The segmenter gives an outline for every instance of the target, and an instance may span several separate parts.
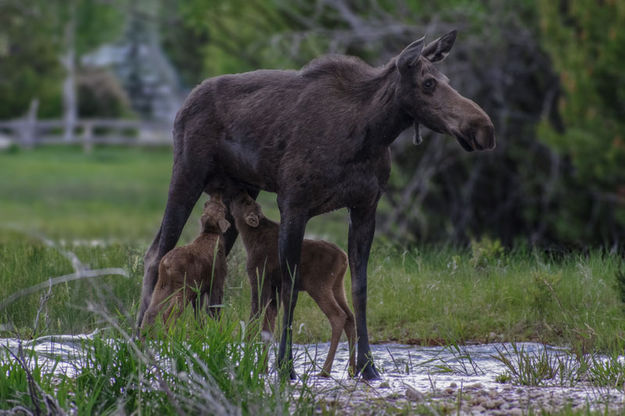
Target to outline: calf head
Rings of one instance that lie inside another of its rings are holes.
[[[454,30],[424,46],[424,38],[417,40],[404,49],[396,59],[396,66],[400,76],[400,87],[398,91],[399,102],[403,110],[413,118],[415,127],[415,143],[420,142],[419,124],[422,124],[434,131],[454,135],[464,149],[468,151],[491,149],[495,147],[494,127],[489,117],[477,104],[461,95],[450,86],[448,78],[437,69],[434,63],[441,61],[447,56],[455,41],[457,32]]]
[[[211,197],[204,205],[203,213],[200,220],[202,232],[210,232],[225,233],[231,225],[226,219],[226,207],[223,202],[220,195],[211,196]]]
[[[231,213],[236,220],[246,222],[244,223],[253,228],[258,227],[262,218],[264,218],[260,205],[246,193],[241,193],[231,202],[230,207]]]

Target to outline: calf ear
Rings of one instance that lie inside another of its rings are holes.
[[[406,47],[398,56],[396,61],[396,65],[399,71],[403,73],[415,66],[418,60],[421,55],[425,37],[423,37],[415,41]]]
[[[437,62],[441,61],[446,57],[453,46],[456,39],[457,34],[457,30],[453,30],[428,44],[422,51],[422,55],[431,62]]]
[[[222,233],[225,233],[229,228],[231,224],[230,223],[230,222],[225,219],[219,219],[218,224],[219,228]]]
[[[258,227],[259,223],[259,218],[257,214],[255,213],[249,213],[249,214],[245,216],[245,221],[247,225],[254,228]]]

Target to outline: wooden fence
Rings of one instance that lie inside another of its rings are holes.
[[[171,125],[167,123],[135,120],[105,119],[81,119],[73,123],[69,135],[65,120],[35,120],[27,118],[7,121],[0,121],[0,136],[6,136],[11,141],[23,147],[32,147],[47,144],[81,144],[85,151],[89,151],[97,144],[137,146],[156,146],[171,145],[172,141],[171,134]]]

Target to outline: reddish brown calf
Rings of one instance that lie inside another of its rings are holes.
[[[198,293],[200,297],[199,304],[214,317],[219,315],[219,306],[223,299],[223,292],[227,271],[226,266],[224,234],[231,224],[225,219],[226,208],[222,201],[220,196],[212,198],[205,203],[204,209],[201,219],[201,233],[190,245],[174,248],[160,260],[158,278],[152,298],[141,325],[142,332],[154,323],[158,315],[162,314],[163,324],[168,325],[171,319],[179,316],[186,305],[190,303],[196,308]],[[208,297],[208,305],[204,304]]]
[[[350,349],[349,368],[350,374],[355,374],[355,347],[356,333],[354,316],[348,305],[343,285],[343,280],[348,264],[347,254],[335,245],[325,241],[317,241],[305,239],[302,244],[300,278],[293,290],[308,292],[327,317],[332,328],[331,342],[328,354],[320,375],[328,377],[330,374],[340,336],[345,331]],[[263,322],[263,330],[273,333],[282,281],[278,252],[279,224],[264,217],[259,204],[244,192],[233,200],[230,206],[230,210],[247,252],[247,271],[252,290],[251,303],[251,319],[258,318],[262,309],[266,310]]]

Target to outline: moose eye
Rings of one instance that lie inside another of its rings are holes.
[[[430,92],[435,88],[436,84],[436,83],[435,79],[431,78],[427,78],[423,83],[423,88],[426,92]]]

